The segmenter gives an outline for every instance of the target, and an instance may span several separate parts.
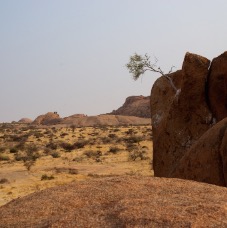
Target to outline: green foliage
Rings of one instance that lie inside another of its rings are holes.
[[[151,63],[149,59],[151,58],[146,54],[143,56],[136,53],[134,55],[130,56],[130,60],[128,64],[126,64],[126,66],[131,74],[132,74],[134,80],[136,80],[148,70],[156,72],[158,72],[159,71],[155,70],[156,66],[156,64],[151,64]]]
[[[180,92],[180,89],[177,89],[172,79],[169,75],[174,67],[173,65],[167,74],[166,74],[163,72],[161,68],[156,65],[158,61],[157,58],[154,58],[154,62],[152,63],[150,60],[150,56],[149,56],[146,54],[143,56],[136,53],[132,56],[130,56],[130,59],[128,64],[126,64],[126,66],[129,71],[132,75],[134,80],[136,80],[147,71],[152,71],[150,72],[158,73],[165,77],[169,82],[172,88],[175,90],[177,96]]]

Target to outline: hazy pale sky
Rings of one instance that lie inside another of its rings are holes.
[[[156,56],[159,60],[159,65],[166,71],[173,65],[180,70],[184,56],[187,51],[205,56],[210,59],[215,57],[227,50],[227,19],[226,15],[227,5],[227,0],[120,0],[0,0],[0,122],[18,121],[22,117],[34,118],[49,111],[56,111],[63,117],[78,113],[93,115],[110,112],[123,104],[126,97],[133,95],[149,95],[153,82],[157,79],[158,75],[147,73],[142,80],[133,81],[125,66],[133,53],[143,54],[147,53],[152,56]]]

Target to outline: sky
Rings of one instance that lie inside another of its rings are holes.
[[[137,95],[149,96],[154,81],[161,75],[146,73],[141,79],[134,81],[125,66],[129,59],[135,52],[139,54],[147,54],[158,59],[158,65],[166,72],[174,65],[176,70],[180,69],[186,52],[196,53],[206,57],[211,60],[227,50],[227,21],[226,17],[227,1],[221,0],[117,0],[0,0],[0,122],[7,122],[16,121],[25,117],[34,119],[39,115],[56,111],[63,117],[79,113],[94,115],[107,113],[120,107],[128,96]]]

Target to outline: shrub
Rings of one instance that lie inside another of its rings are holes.
[[[73,133],[74,132],[75,132],[76,127],[73,123],[70,127]]]
[[[47,144],[46,147],[52,149],[52,150],[56,150],[58,146],[56,143],[51,142]]]
[[[43,174],[41,177],[41,181],[46,180],[50,180],[54,179],[54,176],[53,175],[49,176],[47,174]]]
[[[113,147],[110,147],[109,152],[114,153],[112,154],[116,154],[118,151],[122,150],[121,149],[115,146],[111,146]]]
[[[29,171],[34,164],[35,164],[35,160],[26,160],[25,162],[24,160],[24,165],[28,171]]]
[[[102,152],[100,151],[96,151],[88,150],[84,152],[84,156],[85,155],[89,158],[96,157],[96,158],[101,156],[102,154]]]
[[[6,149],[6,147],[1,146],[0,149],[0,153],[4,152]]]
[[[125,133],[128,135],[132,135],[134,131],[133,129],[128,129]]]
[[[121,130],[117,128],[116,128],[112,131],[115,132],[119,132]]]
[[[11,159],[6,155],[0,154],[0,161],[9,161]]]
[[[69,172],[68,170],[69,174],[74,174],[74,175],[79,173],[78,169],[73,168],[69,168]]]
[[[43,137],[44,136],[43,133],[37,131],[35,132],[34,133],[34,137],[39,138]]]
[[[63,133],[59,136],[63,137],[68,135],[68,133]]]
[[[77,157],[73,159],[73,161],[78,162],[82,162],[84,158],[82,157]]]
[[[102,137],[101,140],[103,144],[107,144],[111,142],[111,139],[107,137]]]
[[[15,148],[18,150],[24,150],[25,146],[25,141],[22,141],[16,145]]]
[[[127,143],[126,146],[126,150],[130,152],[131,151],[138,149],[138,146],[132,143]]]
[[[14,147],[10,149],[10,153],[17,153],[18,151],[18,149]]]
[[[124,141],[131,143],[138,143],[144,140],[143,139],[141,136],[131,136],[129,137],[124,139]]]
[[[78,140],[75,144],[74,142],[74,147],[77,149],[84,148],[89,142],[86,140]]]
[[[145,156],[145,152],[143,151],[132,151],[129,155],[129,160],[135,161],[138,157],[139,158],[142,160],[147,160],[148,158],[149,157]]]
[[[74,148],[75,150],[75,146],[72,144],[66,142],[62,142],[60,145],[63,149],[69,152],[73,150]]]
[[[51,152],[51,156],[54,158],[59,158],[60,156],[61,155],[57,152],[53,152],[52,154]]]
[[[9,182],[9,180],[5,178],[1,178],[3,179],[0,179],[0,184],[10,183]]]
[[[112,133],[111,133],[107,136],[112,139],[118,138],[117,137],[117,135]]]

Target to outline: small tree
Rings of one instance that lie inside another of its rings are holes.
[[[136,53],[134,55],[130,56],[130,59],[128,64],[126,64],[126,66],[131,74],[132,74],[134,80],[136,80],[147,71],[156,72],[154,73],[159,73],[166,78],[169,82],[172,88],[175,90],[177,96],[179,94],[180,90],[176,88],[176,87],[173,82],[172,78],[168,75],[169,74],[171,73],[174,67],[173,65],[167,74],[163,72],[161,68],[157,66],[157,63],[158,61],[156,57],[153,64],[150,60],[150,56],[149,56],[146,54],[143,56]]]

